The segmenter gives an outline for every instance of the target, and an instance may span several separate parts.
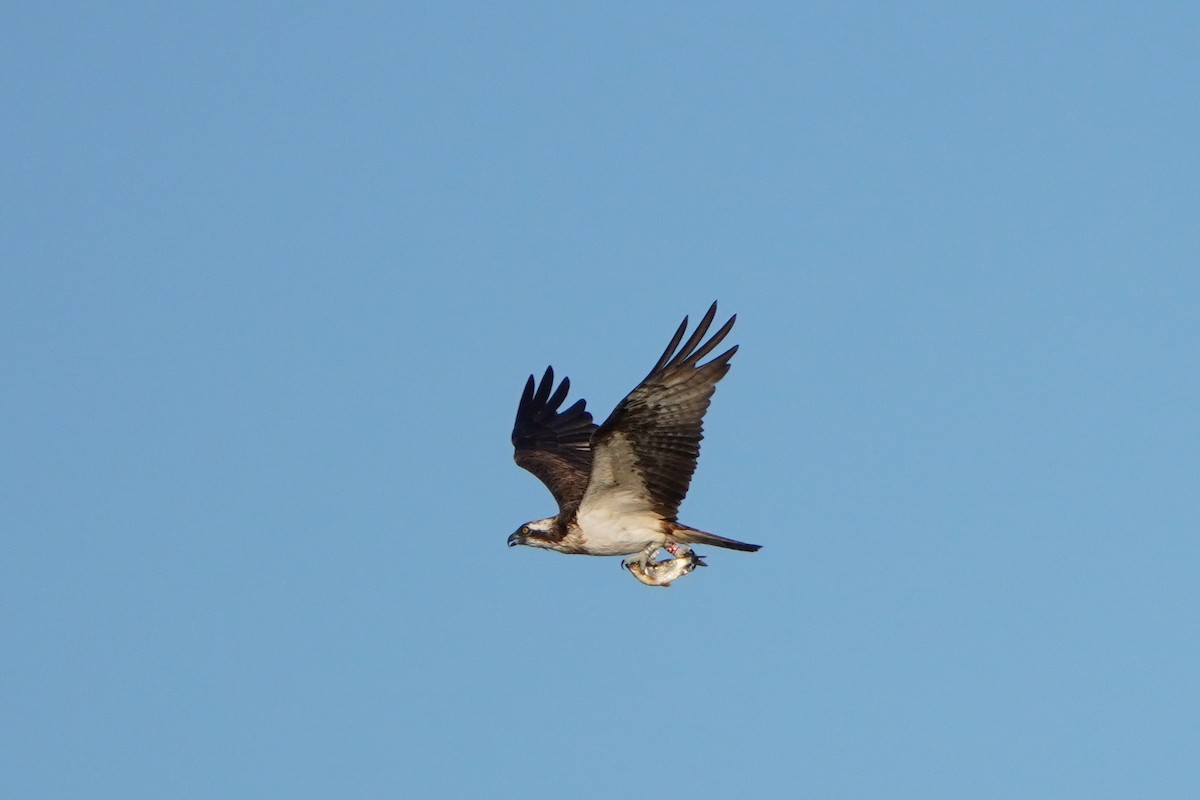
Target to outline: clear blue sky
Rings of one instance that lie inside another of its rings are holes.
[[[295,4],[248,2],[191,5],[23,3],[7,10],[1,36],[0,205],[0,794],[14,798],[277,798],[516,797],[1108,798],[1200,796],[1200,50],[1200,12],[1193,3],[831,4]],[[511,462],[508,435],[524,378],[552,363],[602,417],[651,366],[680,318],[716,300],[739,317],[733,370],[716,395],[685,521],[766,546],[758,555],[711,551],[708,567],[667,590],[643,588],[608,560],[504,547],[520,522],[554,512],[548,492]]]

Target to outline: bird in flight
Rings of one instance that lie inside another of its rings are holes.
[[[678,509],[687,492],[699,455],[703,419],[718,381],[727,373],[737,345],[701,364],[733,328],[736,315],[704,342],[717,310],[715,301],[684,344],[679,346],[689,326],[686,316],[653,369],[598,427],[581,399],[560,412],[571,385],[565,376],[556,389],[553,368],[548,367],[539,383],[530,375],[521,397],[512,434],[515,462],[542,480],[558,503],[558,515],[525,523],[508,538],[508,546],[525,545],[566,553],[603,556],[624,555],[623,566],[646,585],[664,586],[705,563],[689,546],[699,544],[752,552],[761,547],[696,529],[677,521]],[[652,560],[661,548],[672,556],[661,561]]]

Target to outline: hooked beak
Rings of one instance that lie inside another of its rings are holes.
[[[508,537],[507,542],[509,547],[526,544],[525,537],[518,532],[515,532]]]

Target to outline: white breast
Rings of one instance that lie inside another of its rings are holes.
[[[593,504],[585,510],[582,506],[576,520],[580,528],[581,537],[588,552],[597,555],[625,555],[637,552],[654,543],[663,543],[667,541],[662,529],[660,517],[649,510],[644,502],[633,504],[617,503]]]
[[[623,555],[637,552],[653,543],[667,542],[660,516],[652,510],[646,496],[646,488],[635,468],[635,459],[629,442],[620,434],[613,434],[594,450],[591,477],[576,516],[584,546],[588,552],[599,555]]]

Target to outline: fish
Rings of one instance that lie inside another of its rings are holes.
[[[622,567],[630,572],[634,577],[645,585],[668,587],[674,581],[691,572],[698,566],[706,566],[702,556],[695,553],[688,545],[681,543],[669,543],[663,547],[672,557],[656,561],[651,560],[659,548],[655,547],[622,561]]]

